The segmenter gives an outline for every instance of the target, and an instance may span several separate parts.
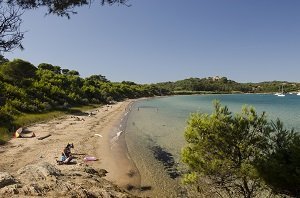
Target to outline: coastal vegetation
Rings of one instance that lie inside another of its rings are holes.
[[[21,30],[23,12],[28,10],[40,9],[46,13],[68,18],[76,12],[76,7],[89,6],[96,1],[78,0],[7,0],[0,2],[0,145],[6,143],[18,127],[70,113],[79,112],[83,110],[128,99],[170,95],[254,93],[300,92],[300,83],[283,81],[274,81],[254,83],[240,83],[223,77],[191,78],[170,82],[163,82],[151,84],[139,84],[131,81],[113,82],[101,74],[95,74],[88,77],[81,77],[78,71],[47,63],[36,65],[21,59],[8,60],[1,54],[12,51],[17,48],[23,49],[22,41],[26,33]],[[272,195],[295,197],[300,197],[300,135],[292,130],[285,129],[283,124],[280,120],[272,121],[268,120],[265,113],[259,115],[252,107],[244,107],[240,113],[233,115],[226,106],[222,106],[218,101],[214,103],[215,110],[210,114],[196,113],[190,116],[185,133],[187,145],[182,151],[182,160],[187,166],[187,171],[184,177],[184,181],[195,186],[195,193],[205,193],[206,197],[215,194],[221,197],[266,197]],[[13,175],[3,173],[1,179],[10,187],[1,189],[0,193],[9,196],[15,193],[22,196],[29,195],[37,196],[46,195],[50,189],[56,191],[54,195],[67,196],[130,196],[126,192],[107,183],[100,178],[106,174],[99,170],[87,168],[83,168],[60,172],[52,164],[41,163],[37,165],[29,165],[20,169]],[[178,170],[173,166],[177,164],[171,154],[158,145],[151,148],[156,159],[164,164],[168,171],[170,178],[174,179],[181,176]],[[99,6],[115,4],[129,6],[129,0],[98,0]],[[111,195],[97,190],[106,185],[111,191]],[[30,183],[30,178],[42,178],[38,183]],[[53,172],[49,175],[34,175],[39,169],[42,173]],[[76,180],[71,186],[67,181],[71,178]],[[43,159],[43,155],[33,155]]]
[[[182,160],[188,167],[189,173],[185,174],[184,181],[195,185],[198,192],[209,191],[205,193],[216,193],[221,196],[250,198],[251,197],[265,197],[269,194],[287,195],[293,197],[299,197],[300,175],[299,169],[300,159],[300,136],[292,130],[288,130],[284,129],[283,124],[279,119],[275,122],[269,121],[264,112],[259,116],[253,107],[244,107],[240,113],[233,115],[226,106],[223,108],[219,102],[214,102],[214,110],[211,114],[195,113],[190,116],[187,127],[185,131],[185,137],[187,145],[182,151]],[[202,186],[209,186],[206,189]]]
[[[299,194],[299,172],[297,168],[299,163],[300,139],[299,134],[284,129],[281,121],[271,122],[267,121],[265,114],[259,115],[251,108],[244,108],[241,113],[234,116],[227,108],[215,103],[215,110],[211,115],[201,114],[193,114],[189,120],[185,135],[188,145],[182,152],[183,160],[188,166],[190,171],[185,177],[185,181],[197,183],[199,192],[203,190],[200,185],[208,181],[210,186],[218,192],[233,196],[255,197],[267,192],[295,196]],[[139,84],[130,81],[112,82],[102,75],[92,75],[85,78],[81,77],[78,71],[68,69],[46,63],[35,66],[29,62],[19,59],[9,60],[1,56],[0,61],[0,144],[4,143],[11,138],[13,130],[19,127],[34,122],[53,118],[68,113],[80,112],[84,108],[93,108],[97,106],[127,99],[175,94],[197,94],[277,92],[279,87],[284,83],[285,90],[295,92],[299,90],[299,83],[278,82],[280,81],[256,83],[238,83],[225,77],[219,78],[191,78],[174,82],[150,84]]]
[[[192,94],[213,93],[211,94],[218,93],[270,93],[281,92],[282,85],[284,88],[284,92],[297,92],[300,88],[300,83],[292,82],[280,81],[276,81],[253,83],[240,83],[230,80],[225,77],[221,77],[215,76],[217,77],[197,78],[190,78],[173,82],[169,82],[157,83],[157,85],[163,88],[173,92],[177,94]]]
[[[167,90],[159,88],[155,85],[140,85],[133,82],[126,81],[120,82],[111,82],[102,75],[93,75],[86,78],[80,77],[79,72],[74,70],[63,69],[59,66],[54,66],[47,63],[40,63],[37,67],[26,61],[18,59],[10,61],[1,56],[0,73],[0,138],[2,143],[9,138],[9,132],[21,125],[29,123],[37,118],[41,118],[43,114],[47,113],[47,117],[61,114],[58,112],[67,112],[79,106],[85,106],[93,104],[105,104],[123,100],[127,98],[131,98],[149,97],[157,95],[165,95],[170,93]],[[34,119],[26,119],[30,117],[34,117]]]
[[[272,82],[252,83],[240,83],[230,80],[225,77],[191,78],[177,81],[152,84],[139,84],[130,81],[116,82],[112,82],[104,76],[100,74],[90,76],[85,78],[81,77],[78,71],[67,69],[47,63],[42,63],[36,66],[26,61],[20,59],[8,60],[4,56],[0,56],[0,142],[2,143],[9,139],[13,130],[20,126],[50,117],[63,113],[67,113],[75,107],[82,107],[95,104],[105,104],[116,101],[120,101],[129,98],[131,99],[145,97],[160,96],[173,94],[174,95],[233,93],[249,93],[276,92],[280,86],[284,83],[286,91],[298,91],[300,87],[299,83],[293,83],[276,81]]]

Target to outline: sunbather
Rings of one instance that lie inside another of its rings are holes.
[[[72,144],[67,143],[69,144],[64,148],[64,149],[61,155],[61,160],[57,160],[57,162],[60,166],[62,164],[66,164],[70,163],[73,158],[72,154],[71,153],[71,148],[74,148],[73,142]]]

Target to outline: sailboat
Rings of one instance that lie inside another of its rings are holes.
[[[285,95],[283,91],[283,86],[282,84],[282,89],[281,93],[280,93],[276,96],[282,97],[286,96]]]
[[[278,96],[280,93],[280,86],[279,88],[279,92],[276,92],[274,95]]]

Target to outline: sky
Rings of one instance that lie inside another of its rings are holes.
[[[45,16],[45,9],[40,9],[24,12],[21,30],[26,31],[23,44],[26,49],[22,51],[18,49],[3,55],[9,59],[20,58],[30,62],[36,66],[41,63],[47,63],[78,71],[82,77],[98,74],[106,76],[109,80],[118,82],[125,81],[132,81],[138,83],[152,83],[181,80],[192,77],[202,78],[212,76],[224,76],[238,82],[256,82],[278,80],[283,80],[293,82],[300,82],[300,0],[294,0],[135,0],[129,0],[131,7],[121,6],[100,6],[97,0],[90,6],[75,9],[79,13],[68,19],[51,15]]]

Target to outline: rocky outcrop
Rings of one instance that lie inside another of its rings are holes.
[[[34,165],[28,165],[18,170],[14,177],[8,173],[4,172],[0,172],[0,197],[21,197],[32,196],[55,197],[102,197],[136,197],[114,185],[103,178],[107,172],[103,169],[97,170],[87,166],[77,166],[69,170],[65,170],[63,171],[58,169],[53,165],[45,162]]]
[[[4,172],[0,172],[0,188],[2,188],[8,185],[11,185],[17,183],[17,182],[13,176],[12,176],[8,173]]]

